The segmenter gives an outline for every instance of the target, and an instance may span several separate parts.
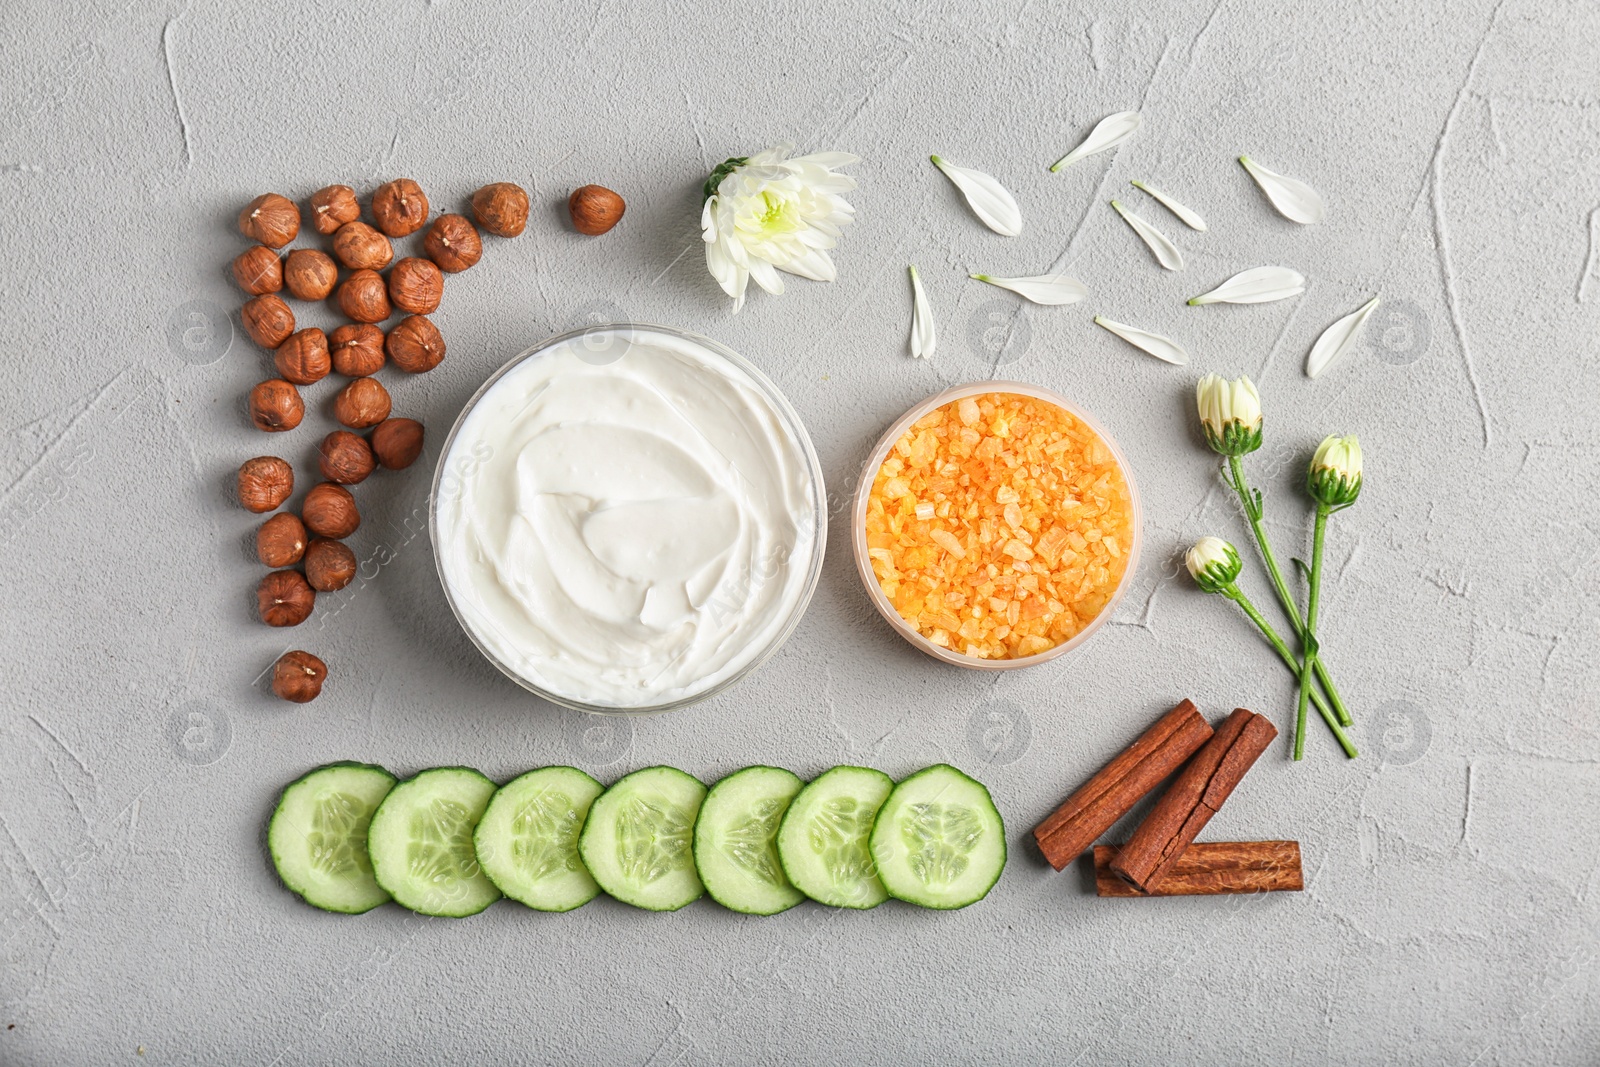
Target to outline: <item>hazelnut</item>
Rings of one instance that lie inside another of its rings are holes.
[[[293,469],[288,462],[278,457],[260,456],[246,461],[239,469],[237,480],[237,494],[242,505],[251,512],[262,513],[275,510],[292,494],[294,483]]]
[[[439,268],[430,260],[417,257],[408,257],[398,260],[391,270],[388,281],[388,290],[391,303],[403,311],[415,314],[428,314],[436,310],[442,297],[443,278]]]
[[[239,228],[244,235],[271,248],[280,248],[292,241],[299,232],[300,224],[299,210],[293,202],[276,193],[266,193],[252,200],[240,213],[237,220]]]
[[[625,211],[625,202],[619,194],[605,187],[591,184],[580,187],[571,194],[568,205],[574,227],[581,233],[588,235],[599,235],[611,230],[621,219]]]
[[[282,298],[272,293],[257,296],[245,303],[241,311],[241,319],[245,329],[254,342],[264,348],[275,349],[295,331],[295,318],[293,312]]]
[[[270,517],[259,527],[256,536],[256,552],[261,562],[270,568],[287,568],[300,561],[306,550],[307,534],[301,519],[288,511]]]
[[[362,429],[377,425],[387,418],[391,409],[391,399],[386,389],[374,377],[359,377],[349,382],[334,398],[334,415],[340,423],[353,428]]]
[[[278,378],[260,382],[249,394],[248,408],[251,419],[258,429],[268,432],[279,432],[291,430],[299,425],[304,415],[304,403],[294,385]]]
[[[355,484],[361,482],[372,473],[376,465],[372,448],[365,439],[349,431],[339,430],[328,434],[319,446],[318,464],[323,476],[330,481],[343,484]]]
[[[474,194],[471,202],[478,225],[492,234],[502,237],[516,237],[523,232],[529,213],[529,198],[525,190],[513,183],[499,182],[484,186]]]
[[[353,270],[365,269],[380,270],[388,266],[393,257],[393,249],[389,239],[370,226],[359,221],[351,221],[340,227],[333,237],[333,253],[340,263]]]
[[[326,235],[333,233],[346,223],[357,220],[360,214],[359,203],[353,189],[347,185],[335,184],[321,189],[310,198],[312,224],[318,233]]]
[[[295,626],[304,621],[312,612],[316,594],[303,575],[294,570],[277,570],[262,578],[257,587],[258,612],[264,622],[274,627]]]
[[[402,178],[385,183],[376,190],[372,198],[372,213],[379,229],[391,237],[403,237],[416,232],[425,224],[429,210],[428,200],[414,179]]]
[[[413,463],[421,453],[424,441],[424,428],[420,422],[407,418],[390,418],[377,425],[370,435],[370,445],[378,464],[390,470],[404,469]]]
[[[398,368],[409,373],[423,373],[436,367],[445,357],[445,343],[437,327],[425,316],[413,315],[404,319],[391,330],[386,339],[385,348],[389,357]]]
[[[290,252],[283,264],[284,282],[291,294],[298,299],[308,301],[320,301],[326,299],[333,290],[338,278],[338,268],[333,259],[325,253],[314,249],[297,249]]]
[[[296,385],[310,385],[320,380],[328,374],[331,368],[331,362],[326,335],[319,328],[308,328],[297,332],[279,346],[274,354],[274,365],[280,377]]]
[[[315,486],[308,492],[302,507],[302,520],[309,531],[319,536],[336,539],[348,536],[358,528],[361,520],[353,497],[347,489],[335,483],[325,482]]]
[[[356,556],[342,541],[322,538],[312,540],[305,553],[305,572],[308,583],[319,592],[339,591],[349,585],[356,575],[358,567]]]
[[[363,269],[354,272],[338,288],[337,299],[341,309],[347,317],[358,322],[371,323],[382,321],[390,316],[391,310],[384,280],[375,270]]]
[[[370,324],[360,323],[341,326],[335,329],[330,336],[330,349],[333,368],[340,374],[351,377],[361,377],[376,373],[385,364],[384,343],[384,332],[378,327]]]
[[[317,657],[307,652],[297,650],[284,653],[276,662],[273,669],[272,692],[283,700],[298,703],[308,703],[319,695],[327,673],[326,665]]]
[[[262,245],[256,245],[239,254],[232,262],[232,274],[236,282],[244,291],[253,295],[260,295],[279,291],[283,285],[282,261],[275,251]]]
[[[450,273],[461,272],[476,264],[482,257],[482,245],[481,238],[469,220],[459,214],[446,214],[439,217],[429,229],[424,238],[424,248],[427,254],[441,270]]]

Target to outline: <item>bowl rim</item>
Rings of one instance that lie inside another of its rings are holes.
[[[902,638],[929,656],[954,666],[983,671],[1006,671],[1041,665],[1080,647],[1111,618],[1136,576],[1143,545],[1143,513],[1139,490],[1125,452],[1099,422],[1072,401],[1048,388],[1014,380],[980,380],[950,387],[913,405],[886,430],[869,451],[859,474],[851,511],[851,540],[858,574],[875,608]],[[1072,638],[1034,656],[997,660],[981,659],[935,645],[903,619],[883,591],[869,561],[865,527],[865,518],[872,485],[891,448],[914,422],[934,409],[966,397],[991,393],[1018,394],[1059,406],[1094,432],[1112,453],[1128,487],[1134,533],[1124,574],[1101,612]]]
[[[492,372],[465,403],[455,419],[439,453],[429,493],[428,529],[437,574],[453,616],[476,648],[498,670],[522,688],[551,703],[580,712],[605,715],[653,715],[683,708],[715,696],[753,672],[773,657],[798,627],[821,580],[828,530],[826,485],[818,454],[799,414],[778,386],[754,364],[724,344],[696,332],[659,324],[640,322],[615,322],[590,325],[555,334],[521,351]],[[803,588],[783,626],[755,657],[717,684],[671,701],[648,705],[622,706],[591,704],[542,687],[519,674],[490,650],[465,618],[444,569],[439,528],[440,501],[449,462],[458,434],[483,397],[513,369],[571,340],[593,334],[657,332],[699,345],[747,376],[771,404],[803,456],[811,478],[813,544]]]

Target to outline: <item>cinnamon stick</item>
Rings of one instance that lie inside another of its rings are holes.
[[[1213,736],[1211,727],[1187,698],[1145,731],[1139,738],[1063,802],[1061,806],[1033,830],[1041,852],[1057,871],[1066,866]]]
[[[1187,765],[1110,864],[1110,869],[1145,893],[1162,879],[1232,792],[1240,780],[1278,733],[1268,720],[1246,709],[1236,709]]]
[[[1140,891],[1113,871],[1111,866],[1121,850],[1118,846],[1095,846],[1094,863],[1097,895],[1101,897],[1121,897],[1240,894],[1274,891],[1301,891],[1304,887],[1299,844],[1294,841],[1259,841],[1253,842],[1192,843],[1147,893]]]

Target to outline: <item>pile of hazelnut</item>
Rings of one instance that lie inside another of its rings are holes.
[[[361,205],[351,187],[333,184],[311,195],[311,227],[330,239],[330,252],[309,247],[279,253],[301,233],[301,212],[294,202],[274,192],[257,197],[238,214],[239,230],[257,243],[232,261],[233,278],[251,297],[242,308],[243,327],[255,343],[272,352],[276,376],[258,384],[249,393],[248,412],[253,425],[266,432],[287,432],[301,425],[306,410],[300,391],[335,373],[348,379],[333,399],[334,416],[345,428],[328,433],[319,446],[318,465],[323,481],[306,492],[299,514],[281,511],[262,522],[254,540],[259,560],[272,570],[256,587],[261,620],[274,627],[297,626],[311,615],[317,593],[343,590],[357,575],[357,558],[344,542],[362,522],[351,487],[381,468],[397,470],[410,466],[422,452],[424,428],[417,420],[392,416],[389,392],[375,376],[388,362],[407,374],[429,372],[444,359],[447,345],[429,316],[441,303],[445,276],[472,268],[484,254],[479,229],[504,238],[522,234],[530,211],[527,192],[512,183],[494,183],[479,190],[470,201],[477,225],[459,213],[440,214],[429,223],[429,202],[415,180],[399,179],[382,184],[370,198],[371,225],[361,219]],[[292,495],[296,478],[289,462],[274,455],[246,461],[238,471],[238,497],[245,509],[260,514],[277,511]],[[285,653],[274,666],[272,688],[281,699],[304,703],[319,695],[328,668],[317,656],[298,650]],[[348,322],[327,333],[317,328],[299,329],[283,292],[300,301],[333,301]],[[424,229],[421,255],[396,259],[391,240],[410,236]],[[383,324],[399,312],[405,316],[386,330]]]

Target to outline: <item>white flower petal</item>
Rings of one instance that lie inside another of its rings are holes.
[[[974,212],[991,230],[1006,236],[1016,236],[1021,233],[1022,221],[1020,210],[1011,194],[993,177],[983,172],[951,164],[934,154],[930,159],[959,189]]]
[[[784,290],[784,284],[779,274],[771,262],[764,259],[753,259],[750,264],[750,276],[763,290],[773,295],[781,295]]]
[[[739,269],[729,256],[727,248],[717,243],[706,244],[706,259],[709,272],[729,296],[737,295],[734,288]]]
[[[1304,182],[1279,174],[1257,164],[1247,156],[1240,156],[1239,161],[1265,194],[1276,210],[1286,218],[1297,223],[1308,225],[1322,223],[1326,215],[1325,205],[1319,194]]]
[[[1102,119],[1083,141],[1049,168],[1052,174],[1080,159],[1111,149],[1126,141],[1141,126],[1142,118],[1138,112],[1128,111],[1114,114]]]
[[[1098,325],[1154,357],[1175,365],[1187,365],[1189,361],[1188,353],[1181,345],[1164,336],[1097,316],[1092,320]]]
[[[1194,306],[1221,302],[1225,303],[1248,304],[1270,302],[1299,295],[1304,292],[1305,280],[1298,272],[1279,266],[1262,266],[1238,273],[1213,290],[1190,299],[1188,303]]]
[[[830,282],[836,279],[836,268],[826,251],[819,249],[811,249],[804,255],[791,258],[777,269],[815,281]]]
[[[1374,297],[1354,312],[1336,321],[1323,332],[1309,353],[1305,369],[1308,378],[1315,378],[1339,361],[1353,346],[1366,320],[1379,303],[1378,297]]]
[[[1063,305],[1077,302],[1087,295],[1088,290],[1080,280],[1064,275],[1048,275],[1012,278],[998,278],[983,274],[971,274],[970,278],[1012,291],[1032,302],[1043,305]]]
[[[811,164],[828,170],[832,170],[842,167],[852,165],[860,161],[860,157],[850,153],[840,152],[819,152],[791,159],[787,162],[794,165]]]
[[[1152,225],[1137,215],[1130,212],[1118,201],[1113,199],[1110,204],[1153,252],[1161,266],[1168,270],[1176,271],[1185,268],[1181,253],[1175,245]]]
[[[1206,232],[1208,228],[1204,220],[1199,214],[1155,187],[1138,180],[1132,180],[1130,184],[1151,196],[1192,229],[1201,232]]]
[[[910,339],[910,350],[913,357],[927,359],[933,355],[936,347],[936,330],[932,311],[916,267],[913,265],[908,268],[913,290],[913,321]]]

